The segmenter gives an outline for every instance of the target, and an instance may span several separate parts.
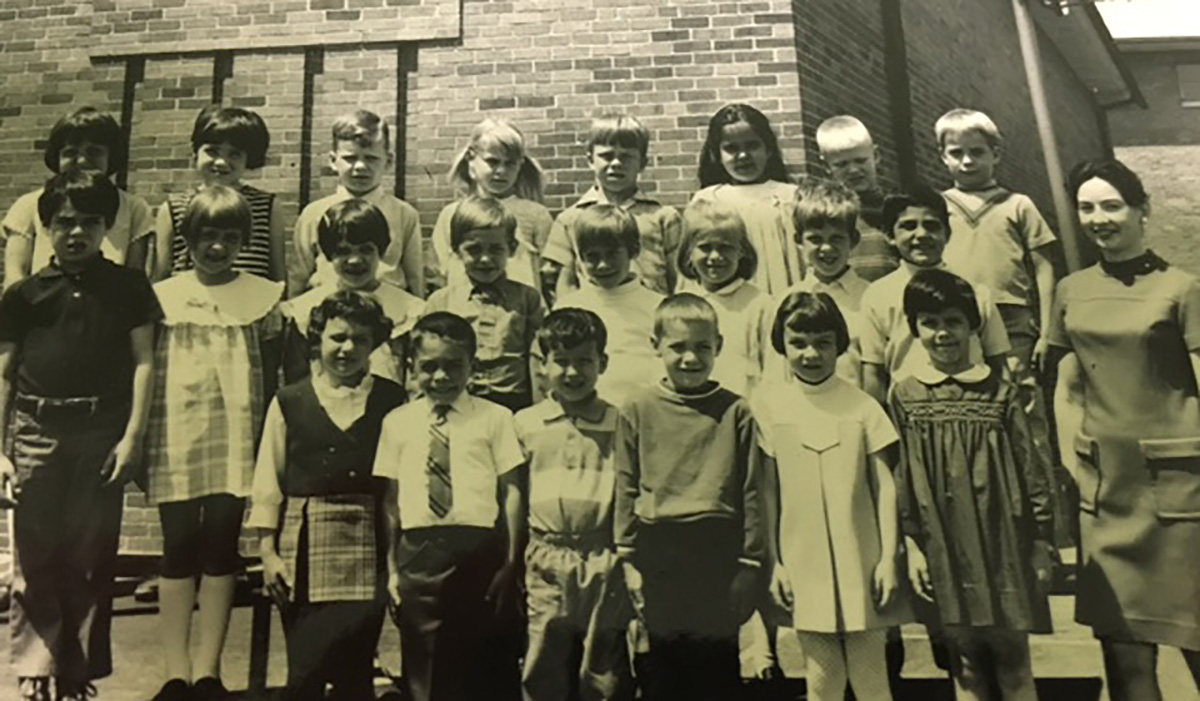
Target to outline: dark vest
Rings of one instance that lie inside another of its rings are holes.
[[[281,486],[285,496],[298,497],[344,494],[365,494],[380,491],[379,483],[371,478],[383,419],[391,410],[406,402],[406,393],[398,384],[376,377],[363,415],[345,432],[336,426],[320,404],[310,378],[284,387],[277,395],[287,427],[287,461],[285,477]]]

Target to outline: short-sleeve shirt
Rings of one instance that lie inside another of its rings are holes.
[[[976,286],[983,285],[993,291],[995,303],[1034,306],[1038,289],[1029,253],[1057,241],[1055,235],[1034,204],[1027,196],[997,187],[983,192],[965,192],[952,188],[942,193],[949,206],[951,233],[944,252],[944,259],[948,266]]]
[[[904,290],[911,278],[920,269],[903,260],[900,267],[892,273],[870,284],[863,295],[861,306],[860,347],[863,362],[887,368],[892,384],[931,364],[927,352],[911,332],[903,308]],[[1006,355],[1011,349],[1010,341],[990,290],[982,285],[973,285],[982,323],[980,330],[970,340],[970,359],[973,364],[983,363],[987,358]]]
[[[640,250],[631,267],[646,287],[664,295],[671,294],[676,280],[675,259],[681,236],[681,219],[677,210],[639,192],[626,202],[619,205],[635,219],[640,237]],[[575,271],[579,257],[575,226],[580,214],[590,206],[607,202],[599,188],[594,186],[573,205],[562,212],[553,223],[549,238],[542,252],[542,257]],[[584,275],[578,275],[581,286],[591,286]]]
[[[129,246],[139,239],[152,233],[155,226],[155,221],[149,205],[141,198],[118,189],[119,204],[114,224],[106,232],[101,242],[100,251],[107,259],[118,264],[124,264]],[[52,243],[48,232],[41,222],[37,207],[43,189],[39,189],[19,197],[6,214],[2,225],[6,230],[31,239],[33,245],[31,271],[38,271],[49,264],[53,253]]]
[[[618,413],[615,407],[600,399],[599,420],[568,416],[559,402],[550,398],[516,414],[515,421],[517,434],[529,463],[529,524],[535,531],[581,535],[604,533],[611,539],[615,475],[614,452]]]
[[[9,288],[0,301],[0,342],[16,343],[18,354],[16,386],[18,392],[45,397],[70,397],[97,396],[109,398],[126,398],[132,391],[133,358],[130,333],[133,329],[157,322],[162,318],[162,312],[152,287],[142,271],[122,267],[98,256],[79,273],[68,273],[53,263]]]
[[[860,207],[857,225],[859,241],[850,252],[849,262],[855,273],[865,281],[872,282],[894,271],[899,265],[899,255],[889,236],[882,229],[883,224],[882,207],[884,196],[880,191],[873,190],[859,193]]]
[[[449,442],[452,501],[450,511],[441,519],[429,509],[427,465],[430,443],[430,427],[435,419],[432,403],[425,397],[393,410],[384,420],[373,475],[398,481],[400,519],[404,529],[455,525],[493,528],[500,514],[497,485],[500,477],[525,462],[514,428],[512,414],[503,406],[463,393],[452,403],[443,428]]]

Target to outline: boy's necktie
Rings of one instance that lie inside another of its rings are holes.
[[[430,426],[430,443],[427,464],[428,492],[429,508],[439,518],[446,516],[450,509],[453,501],[450,468],[450,451],[447,420],[447,414],[450,409],[450,405],[434,405],[434,420]]]

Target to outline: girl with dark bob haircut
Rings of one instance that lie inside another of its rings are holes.
[[[850,343],[849,331],[844,317],[832,297],[823,292],[793,292],[784,299],[776,314],[771,333],[772,346],[778,354],[785,354],[784,334],[788,330],[798,332],[811,333],[834,332],[837,351],[840,356],[848,350]]]
[[[914,338],[918,337],[917,320],[920,313],[937,314],[948,309],[957,309],[963,313],[972,331],[977,331],[982,325],[977,299],[973,288],[966,280],[945,270],[937,269],[927,269],[916,272],[906,286],[904,291],[903,308],[909,328]]]

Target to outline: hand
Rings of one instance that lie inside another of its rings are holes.
[[[387,604],[393,620],[397,620],[399,611],[402,601],[400,590],[400,579],[399,574],[395,572],[391,572],[388,576],[386,587],[387,597]]]
[[[1043,540],[1038,540],[1033,543],[1032,564],[1037,579],[1036,586],[1039,594],[1045,597],[1049,593],[1053,580],[1053,568],[1057,558],[1057,552],[1051,544]]]
[[[1039,386],[1041,383],[1040,378],[1044,376],[1045,370],[1044,366],[1049,346],[1047,341],[1044,336],[1039,336],[1035,342],[1031,355],[1031,371],[1034,371],[1039,379]]]
[[[125,435],[117,444],[110,453],[101,470],[101,475],[105,480],[105,485],[123,485],[132,479],[135,465],[140,452],[137,441]]]
[[[516,591],[516,564],[507,560],[495,574],[486,592],[485,600],[494,605],[494,612],[498,616],[509,610],[509,606],[513,602]]]
[[[907,546],[908,576],[914,592],[923,599],[931,603],[933,602],[933,586],[926,559],[918,546],[912,540],[908,539]]]
[[[626,559],[622,559],[621,562],[626,587],[635,610],[636,615],[640,618],[644,613],[643,580],[642,575],[633,563]]]
[[[793,610],[794,599],[792,587],[788,576],[782,565],[776,564],[773,569],[771,580],[769,586],[770,595],[774,603],[781,608],[789,611]]]
[[[758,585],[758,568],[749,565],[741,564],[731,583],[730,601],[736,621],[740,624],[745,623],[753,613],[757,600],[756,592]]]
[[[278,607],[282,609],[287,606],[293,584],[285,562],[276,551],[262,554],[264,588],[267,594]]]
[[[874,569],[872,581],[872,590],[873,600],[877,610],[884,610],[895,599],[898,583],[894,558],[882,558]]]
[[[0,453],[0,509],[6,509],[15,508],[16,504],[16,500],[14,494],[16,490],[16,472],[15,467],[11,461],[7,456]]]

